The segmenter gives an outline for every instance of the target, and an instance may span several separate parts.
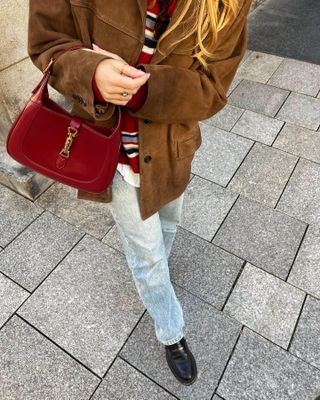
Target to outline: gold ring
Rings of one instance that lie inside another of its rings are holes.
[[[120,94],[124,97],[126,97],[130,94],[126,91],[124,91]]]

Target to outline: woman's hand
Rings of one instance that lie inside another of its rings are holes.
[[[99,90],[105,101],[118,105],[126,105],[131,99],[133,95],[138,91],[140,87],[146,83],[149,78],[150,74],[146,73],[127,64],[120,56],[102,49],[95,45],[93,45],[93,51],[112,57],[112,59],[103,60],[99,63],[95,73],[95,80]],[[124,97],[120,94],[125,91],[129,93],[128,97]]]

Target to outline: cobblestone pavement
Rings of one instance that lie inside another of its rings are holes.
[[[230,90],[228,105],[215,116],[201,123],[203,144],[193,160],[192,177],[185,196],[184,215],[178,231],[170,262],[171,277],[185,313],[186,327],[185,335],[198,361],[199,377],[194,385],[186,387],[177,382],[167,367],[163,346],[157,342],[151,320],[137,294],[118,239],[114,224],[105,204],[77,200],[73,189],[55,183],[34,204],[1,185],[0,193],[0,400],[132,400],[178,399],[223,400],[314,400],[320,392],[320,66],[248,50]]]

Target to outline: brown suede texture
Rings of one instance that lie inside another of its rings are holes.
[[[139,201],[141,216],[143,220],[154,214],[163,206],[181,195],[189,182],[192,160],[196,151],[201,146],[201,136],[198,122],[214,115],[227,104],[227,93],[240,63],[247,48],[247,18],[252,0],[239,0],[238,13],[234,21],[218,32],[218,43],[206,71],[192,55],[192,46],[195,42],[196,37],[190,37],[177,44],[170,46],[184,29],[192,10],[189,11],[175,32],[167,36],[157,48],[150,64],[144,64],[145,70],[151,74],[148,83],[148,96],[143,106],[136,112],[130,111],[131,115],[138,118],[139,126],[139,143],[140,181]],[[62,50],[76,44],[83,44],[91,47],[93,43],[108,51],[118,54],[129,64],[135,65],[144,43],[144,26],[148,0],[58,0],[52,1],[30,0],[28,51],[31,60],[42,71],[53,56]],[[98,63],[108,57],[103,55],[82,50],[77,50],[65,53],[54,65],[49,84],[75,103],[72,112],[99,125],[114,126],[116,122],[115,104],[109,103],[104,107],[95,105],[92,89],[92,80]],[[76,190],[77,198],[101,202],[112,202],[112,183],[103,193],[97,194]],[[177,19],[186,0],[178,0],[170,25]],[[151,156],[151,161],[145,162],[146,155]]]

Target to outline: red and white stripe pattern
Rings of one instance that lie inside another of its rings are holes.
[[[118,171],[124,176],[124,179],[138,187],[139,185],[139,146],[138,119],[131,116],[125,107],[123,107],[121,129],[122,147],[119,159]],[[149,64],[157,46],[157,41],[154,36],[154,30],[156,19],[160,9],[158,0],[152,8],[151,6],[152,0],[148,0],[148,5],[146,17],[145,32],[145,39],[143,48],[135,65],[142,64]],[[173,0],[171,5],[168,10],[169,14],[172,15],[175,4],[177,0]],[[125,168],[129,166],[124,164],[129,164],[131,168]]]

